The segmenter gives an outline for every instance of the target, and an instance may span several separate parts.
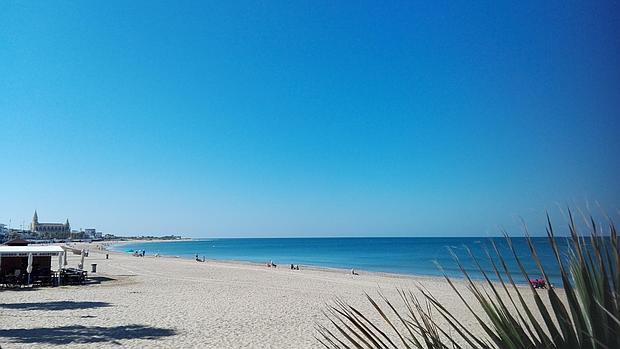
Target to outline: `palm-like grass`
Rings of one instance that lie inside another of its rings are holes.
[[[330,327],[319,325],[317,338],[326,348],[515,348],[571,348],[612,349],[620,347],[620,248],[614,223],[609,220],[609,236],[602,237],[591,218],[588,235],[579,235],[569,211],[569,258],[561,254],[552,225],[547,215],[547,230],[548,240],[560,269],[564,296],[560,296],[553,287],[543,290],[517,286],[530,278],[510,238],[504,233],[509,249],[520,270],[519,281],[510,272],[506,259],[492,239],[492,251],[486,250],[486,258],[491,264],[496,281],[482,268],[479,260],[468,250],[468,254],[485,280],[481,283],[474,282],[467,270],[453,253],[455,259],[477,304],[470,304],[448,276],[443,276],[488,337],[482,338],[465,325],[427,290],[420,286],[421,300],[412,292],[398,291],[404,306],[396,306],[382,294],[376,299],[367,295],[368,300],[383,320],[384,324],[378,324],[355,308],[340,300],[327,307],[326,315],[331,323]],[[552,285],[527,230],[526,238],[530,253],[547,285]],[[482,315],[474,309],[483,308]]]

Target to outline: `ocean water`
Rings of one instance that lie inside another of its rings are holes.
[[[491,239],[497,244],[500,254],[505,257],[508,268],[517,282],[524,282],[515,259],[504,238],[429,238],[415,237],[413,238],[245,238],[201,239],[167,242],[130,243],[112,246],[113,250],[129,253],[133,250],[146,250],[146,254],[159,254],[194,259],[196,254],[209,259],[243,261],[262,263],[272,261],[280,267],[288,268],[291,264],[335,268],[354,269],[358,271],[374,271],[403,274],[440,276],[444,271],[448,276],[459,278],[463,276],[451,252],[455,254],[471,274],[473,278],[480,279],[484,277],[475,267],[475,263],[469,255],[468,250],[478,258],[483,269],[489,273],[491,278],[496,279],[485,250],[495,257],[495,262],[501,267],[491,243]],[[539,257],[553,283],[559,286],[561,282],[557,264],[547,238],[533,238]],[[512,240],[519,257],[531,278],[541,276],[524,238],[513,238]],[[557,238],[564,258],[568,256],[567,242],[565,238]]]

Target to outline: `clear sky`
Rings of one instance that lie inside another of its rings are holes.
[[[520,214],[537,228],[545,210],[568,204],[586,205],[597,201],[616,218],[620,204],[620,5],[616,2],[447,2],[251,1],[174,1],[0,1],[0,224],[27,225],[36,207],[41,222],[70,220],[74,229],[95,227],[104,232],[130,234],[175,232],[190,236],[411,236],[496,234],[499,224],[511,228]]]

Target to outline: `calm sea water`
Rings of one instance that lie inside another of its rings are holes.
[[[485,253],[485,247],[493,255],[491,239],[497,243],[501,254],[507,258],[508,266],[516,280],[524,280],[504,238],[415,238],[276,238],[202,239],[168,242],[132,243],[113,246],[114,251],[128,252],[145,249],[147,254],[160,254],[193,259],[197,255],[211,259],[245,261],[265,263],[271,260],[281,267],[289,267],[291,263],[301,265],[374,271],[404,274],[442,276],[439,264],[450,277],[463,277],[450,252],[451,249],[471,271],[473,278],[482,278],[482,274],[474,270],[474,264],[467,252],[468,247],[476,257],[481,257],[482,268],[492,273],[491,265]],[[547,272],[555,284],[560,285],[558,268],[547,238],[533,238],[539,256]],[[525,238],[514,238],[513,243],[531,278],[541,276],[530,254]],[[566,256],[566,239],[560,239],[559,244]]]

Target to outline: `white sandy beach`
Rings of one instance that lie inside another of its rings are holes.
[[[467,323],[475,323],[446,282],[439,278],[403,276],[361,272],[359,276],[350,275],[347,271],[317,270],[318,269],[293,271],[285,267],[272,268],[249,264],[208,261],[204,263],[176,258],[147,256],[143,258],[110,252],[110,259],[105,259],[105,251],[98,251],[94,245],[89,245],[90,254],[85,263],[89,268],[91,263],[98,263],[97,273],[88,273],[97,283],[81,286],[46,287],[29,290],[0,290],[0,347],[5,348],[42,347],[60,345],[78,348],[96,347],[161,348],[321,348],[315,337],[315,323],[327,323],[322,313],[326,303],[339,297],[375,316],[364,294],[377,295],[379,290],[397,301],[396,288],[414,289],[419,282],[451,308],[460,312]],[[69,254],[69,266],[76,266],[80,256]]]

